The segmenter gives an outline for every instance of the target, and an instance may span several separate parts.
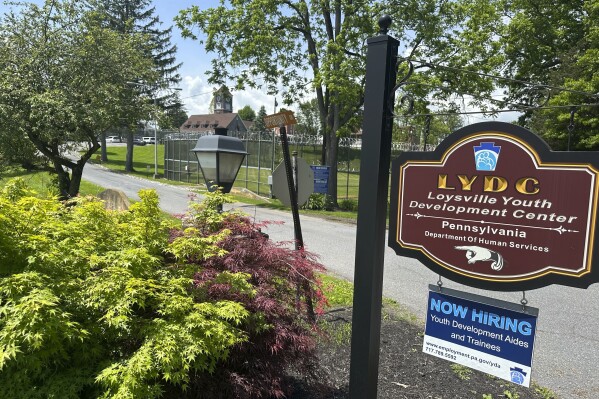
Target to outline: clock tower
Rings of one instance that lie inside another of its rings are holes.
[[[232,96],[228,88],[223,84],[218,90],[214,91],[213,95],[214,113],[215,114],[232,113]]]

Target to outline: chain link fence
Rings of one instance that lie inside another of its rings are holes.
[[[235,187],[243,187],[261,196],[270,196],[269,177],[283,159],[280,137],[272,132],[248,132],[228,131],[229,136],[236,137],[243,141],[248,153],[240,170],[235,183]],[[199,137],[215,133],[210,130],[202,132],[164,134],[165,151],[164,170],[166,179],[195,184],[204,184],[203,178],[199,169],[196,157],[191,151],[195,146]],[[358,194],[358,181],[360,169],[361,145],[361,138],[341,138],[339,143],[338,158],[338,199],[350,199],[357,200]],[[290,153],[296,151],[298,157],[303,158],[310,165],[320,165],[322,150],[322,136],[288,135]],[[403,151],[420,151],[419,145],[408,143],[392,143],[392,158],[397,156]]]

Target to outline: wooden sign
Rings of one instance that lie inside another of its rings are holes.
[[[297,124],[297,122],[292,111],[285,111],[274,114],[265,116],[264,120],[266,128],[273,128]]]
[[[393,161],[389,244],[399,255],[415,257],[436,273],[470,286],[489,289],[511,291],[537,288],[551,284],[585,287],[599,280],[598,266],[599,254],[596,247],[599,163],[599,154],[588,152],[552,152],[542,140],[531,132],[516,125],[497,122],[487,122],[468,126],[454,133],[441,143],[435,152],[419,152],[405,153]]]

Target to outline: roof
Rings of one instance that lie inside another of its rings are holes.
[[[237,113],[224,113],[220,114],[214,114],[192,115],[181,125],[180,130],[182,132],[191,132],[211,130],[215,128],[226,128],[230,130],[246,130],[243,122]]]

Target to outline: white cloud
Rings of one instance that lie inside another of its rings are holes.
[[[242,91],[232,91],[233,99],[233,109],[235,113],[240,109],[248,105],[257,113],[262,106],[264,106],[267,114],[273,113],[275,97],[267,94],[259,90],[252,89],[248,90],[247,89]],[[277,99],[279,103],[277,110],[280,108],[282,102],[281,98]]]
[[[212,92],[218,87],[210,85],[201,77],[197,75],[193,76],[187,75],[182,78],[180,85],[182,89],[181,94],[181,98],[187,111],[188,115],[203,114],[209,113],[209,107],[212,96]],[[267,114],[272,114],[274,107],[275,97],[260,90],[252,89],[248,89],[240,91],[231,90],[233,97],[233,111],[236,112],[240,109],[248,105],[257,113],[262,106],[265,107]],[[277,109],[278,111],[282,105],[282,98],[277,99],[279,105]]]
[[[213,88],[204,81],[201,77],[196,75],[197,76],[184,76],[181,81],[181,86],[182,90],[181,94],[181,98],[185,106],[188,115],[199,114],[207,114],[209,111],[209,106],[211,99]]]

